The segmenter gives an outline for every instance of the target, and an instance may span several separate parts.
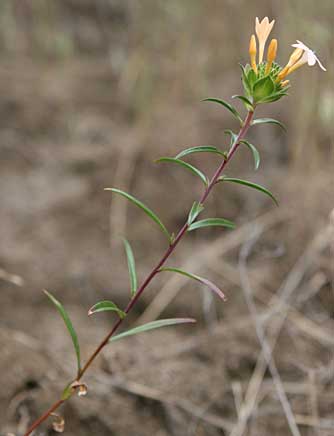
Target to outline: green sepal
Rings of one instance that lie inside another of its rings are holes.
[[[241,64],[238,65],[240,66],[242,73],[242,83],[244,88],[245,94],[249,97],[251,97],[252,93],[252,87],[250,82],[248,78],[248,75],[250,70],[250,66],[248,65],[244,66]]]
[[[251,91],[253,90],[253,87],[255,83],[257,80],[257,76],[253,69],[251,68],[250,67],[247,76],[248,81]]]

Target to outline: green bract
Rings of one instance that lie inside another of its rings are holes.
[[[242,81],[245,93],[245,98],[244,103],[247,109],[249,109],[249,103],[256,104],[273,102],[278,100],[287,94],[288,86],[282,86],[281,82],[277,82],[276,80],[281,68],[278,64],[274,63],[269,74],[265,75],[265,64],[263,63],[258,66],[258,71],[257,75],[248,63],[245,67],[241,65],[242,73]]]

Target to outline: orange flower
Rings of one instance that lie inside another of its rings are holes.
[[[299,48],[296,48],[291,55],[288,62],[284,68],[282,69],[277,78],[277,81],[285,80],[283,79],[288,75],[289,71],[289,69],[297,63],[301,57],[303,53],[303,49]]]

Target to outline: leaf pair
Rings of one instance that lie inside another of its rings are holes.
[[[180,324],[197,322],[193,319],[189,318],[176,318],[172,319],[169,319],[153,321],[126,331],[114,336],[110,340],[110,342],[118,340],[128,336],[163,327]],[[47,296],[55,306],[63,319],[70,334],[75,351],[77,360],[77,374],[79,377],[81,370],[81,363],[80,348],[78,338],[70,318],[62,304],[51,294],[47,291],[44,291]],[[116,310],[121,317],[126,314],[113,305],[113,303],[107,301],[98,303],[90,310],[90,314],[107,310]],[[65,400],[72,394],[72,385],[68,385],[65,389],[63,393],[62,399]]]
[[[124,244],[127,261],[130,280],[131,296],[134,296],[137,290],[137,278],[135,262],[133,251],[129,242],[123,237],[123,242]],[[109,300],[105,300],[97,303],[89,310],[88,315],[90,315],[101,312],[107,311],[111,311],[116,312],[121,319],[125,318],[126,314],[125,312],[118,308],[116,304]]]
[[[123,338],[145,332],[151,330],[159,328],[178,324],[191,323],[197,322],[193,319],[189,318],[172,318],[174,319],[169,319],[153,321],[126,331],[114,336],[110,340],[110,342],[116,341]],[[175,272],[182,275],[186,276],[192,279],[197,281],[206,286],[213,292],[217,294],[223,301],[226,301],[226,298],[224,294],[215,284],[210,281],[206,279],[178,268],[164,267],[159,270],[159,272]]]
[[[153,321],[126,331],[112,337],[109,342],[111,342],[130,336],[134,335],[151,330],[159,328],[178,324],[191,323],[197,322],[193,319],[189,318],[176,318],[172,319],[169,319]],[[160,268],[159,272],[175,272],[179,274],[183,275],[197,281],[206,286],[213,292],[217,294],[223,301],[226,301],[226,298],[223,292],[213,283],[207,279],[201,277],[197,275],[190,273],[178,268],[164,267]]]

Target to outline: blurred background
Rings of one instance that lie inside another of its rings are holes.
[[[85,379],[90,389],[86,398],[74,398],[60,410],[66,420],[65,435],[166,436],[199,436],[334,435],[333,334],[334,296],[332,288],[334,216],[333,163],[334,103],[333,94],[333,0],[286,0],[168,0],[1,0],[0,5],[0,185],[1,240],[0,263],[0,411],[0,433],[22,435],[30,422],[49,407],[75,372],[75,357],[62,321],[41,290],[48,289],[64,303],[78,332],[85,358],[111,327],[113,315],[87,318],[87,309],[98,300],[111,299],[124,308],[130,295],[127,268],[120,236],[127,236],[134,249],[139,277],[142,281],[165,249],[166,240],[141,211],[119,198],[114,198],[102,188],[114,186],[132,193],[157,212],[171,232],[180,228],[193,201],[201,195],[201,183],[178,166],[153,163],[159,156],[173,156],[184,148],[197,145],[227,146],[225,128],[238,129],[235,120],[221,107],[199,101],[207,96],[227,99],[242,92],[238,62],[248,63],[248,45],[256,16],[276,18],[273,34],[279,41],[278,63],[285,64],[291,52],[291,45],[298,38],[315,49],[328,71],[305,67],[291,77],[290,97],[259,109],[259,115],[276,118],[287,126],[287,134],[276,126],[253,127],[247,138],[261,150],[261,168],[255,173],[249,150],[241,149],[226,173],[266,185],[279,198],[279,208],[258,192],[239,186],[218,186],[208,202],[206,216],[220,216],[237,222],[236,231],[215,229],[193,232],[182,243],[168,263],[208,277],[223,289],[229,300],[223,303],[186,278],[158,275],[134,310],[127,324],[142,323],[160,318],[191,316],[198,320],[197,325],[159,330],[117,342],[103,353]],[[188,159],[211,176],[217,165],[217,157],[201,154]],[[50,420],[35,435],[54,435]]]

